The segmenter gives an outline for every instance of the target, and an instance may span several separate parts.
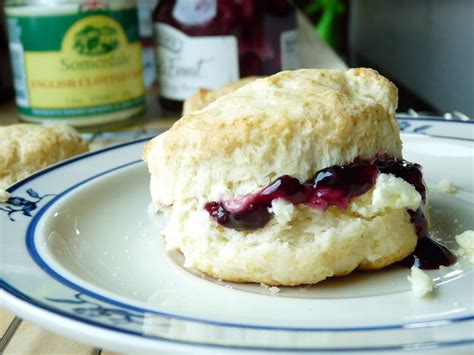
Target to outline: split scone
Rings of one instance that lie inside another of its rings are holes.
[[[202,110],[184,116],[168,131],[150,141],[143,152],[151,174],[151,196],[156,209],[165,212],[169,222],[162,232],[168,250],[180,250],[185,258],[185,265],[220,279],[238,282],[254,282],[276,285],[314,284],[328,277],[347,274],[356,269],[379,269],[405,258],[415,250],[418,235],[427,229],[424,216],[425,188],[419,166],[402,160],[398,123],[395,117],[397,90],[393,84],[373,70],[360,68],[345,71],[307,69],[281,72],[272,76],[254,81],[218,99]]]
[[[4,189],[15,182],[26,177],[35,172],[48,166],[71,157],[89,151],[88,143],[83,139],[79,132],[72,127],[55,125],[53,126],[44,126],[32,124],[14,124],[12,125],[0,127],[0,189]]]

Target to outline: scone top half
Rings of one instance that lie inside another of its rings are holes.
[[[316,171],[334,165],[343,165],[357,158],[370,159],[378,155],[386,155],[396,159],[401,157],[401,143],[395,113],[397,106],[397,88],[373,69],[357,68],[345,71],[308,69],[281,72],[275,75],[254,81],[220,98],[201,111],[185,115],[171,129],[155,138],[146,145],[144,153],[151,175],[151,188],[153,202],[158,209],[165,209],[176,202],[191,199],[206,201],[220,197],[215,194],[225,194],[225,198],[230,199],[261,189],[282,175],[289,175],[303,181],[312,177]]]

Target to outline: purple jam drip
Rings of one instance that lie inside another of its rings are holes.
[[[419,208],[415,211],[409,209],[407,210],[410,216],[410,221],[415,227],[418,238],[428,237],[428,223],[426,218],[421,208]]]
[[[408,210],[410,217],[410,221],[414,224],[418,238],[417,245],[413,253],[398,263],[404,267],[410,267],[415,266],[422,269],[429,270],[437,269],[441,266],[448,266],[453,264],[457,261],[457,257],[444,245],[429,238],[428,229],[428,224],[425,215],[420,207],[416,211]]]
[[[329,206],[334,206],[342,210],[346,209],[351,199],[364,194],[374,186],[378,175],[382,173],[395,175],[413,185],[426,202],[426,189],[423,179],[420,165],[382,155],[370,160],[357,159],[350,163],[342,166],[333,166],[320,170],[310,179],[303,183],[297,179],[288,175],[284,175],[276,179],[269,185],[256,193],[244,195],[230,201],[210,202],[205,205],[205,209],[218,223],[227,228],[238,230],[253,230],[264,227],[268,223],[272,216],[270,209],[273,200],[281,198],[294,205],[304,204],[324,212]],[[408,267],[415,265],[424,269],[434,269],[442,265],[450,265],[456,261],[456,257],[444,246],[434,241],[428,237],[428,224],[421,207],[415,211],[408,210],[411,220],[415,227],[419,239],[414,253],[403,260],[400,264]]]
[[[437,269],[441,266],[448,266],[453,264],[457,261],[457,257],[444,245],[428,237],[419,238],[414,252],[403,260],[399,262],[399,265],[406,267],[410,267],[415,266],[421,269],[430,270]]]

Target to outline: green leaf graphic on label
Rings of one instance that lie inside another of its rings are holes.
[[[88,25],[74,35],[74,44],[73,48],[81,55],[100,55],[112,52],[114,50],[119,46],[119,41],[117,37],[117,30],[112,27],[107,25],[101,27],[97,27],[90,25]]]

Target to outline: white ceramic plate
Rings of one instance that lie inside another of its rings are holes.
[[[220,282],[183,268],[180,255],[165,253],[159,233],[163,220],[149,211],[148,172],[140,158],[145,139],[81,156],[44,170],[8,188],[12,196],[8,202],[0,205],[2,303],[20,316],[61,334],[102,347],[123,351],[164,351],[205,348],[206,352],[230,350],[242,350],[291,352],[392,351],[428,349],[472,349],[474,342],[473,267],[462,259],[450,268],[427,272],[437,285],[437,291],[429,298],[415,298],[406,278],[410,270],[395,266],[379,272],[358,273],[324,282],[312,287],[281,288],[279,292],[257,285]],[[422,164],[429,187],[434,234],[456,250],[453,236],[467,229],[474,229],[473,213],[474,201],[473,123],[441,122],[450,128],[437,127],[438,122],[423,123],[404,120],[400,123],[405,130],[428,125],[414,134],[403,134],[405,158]],[[437,191],[436,183],[446,177],[461,189],[454,197]],[[433,130],[436,136],[447,135],[452,138],[430,137]]]

